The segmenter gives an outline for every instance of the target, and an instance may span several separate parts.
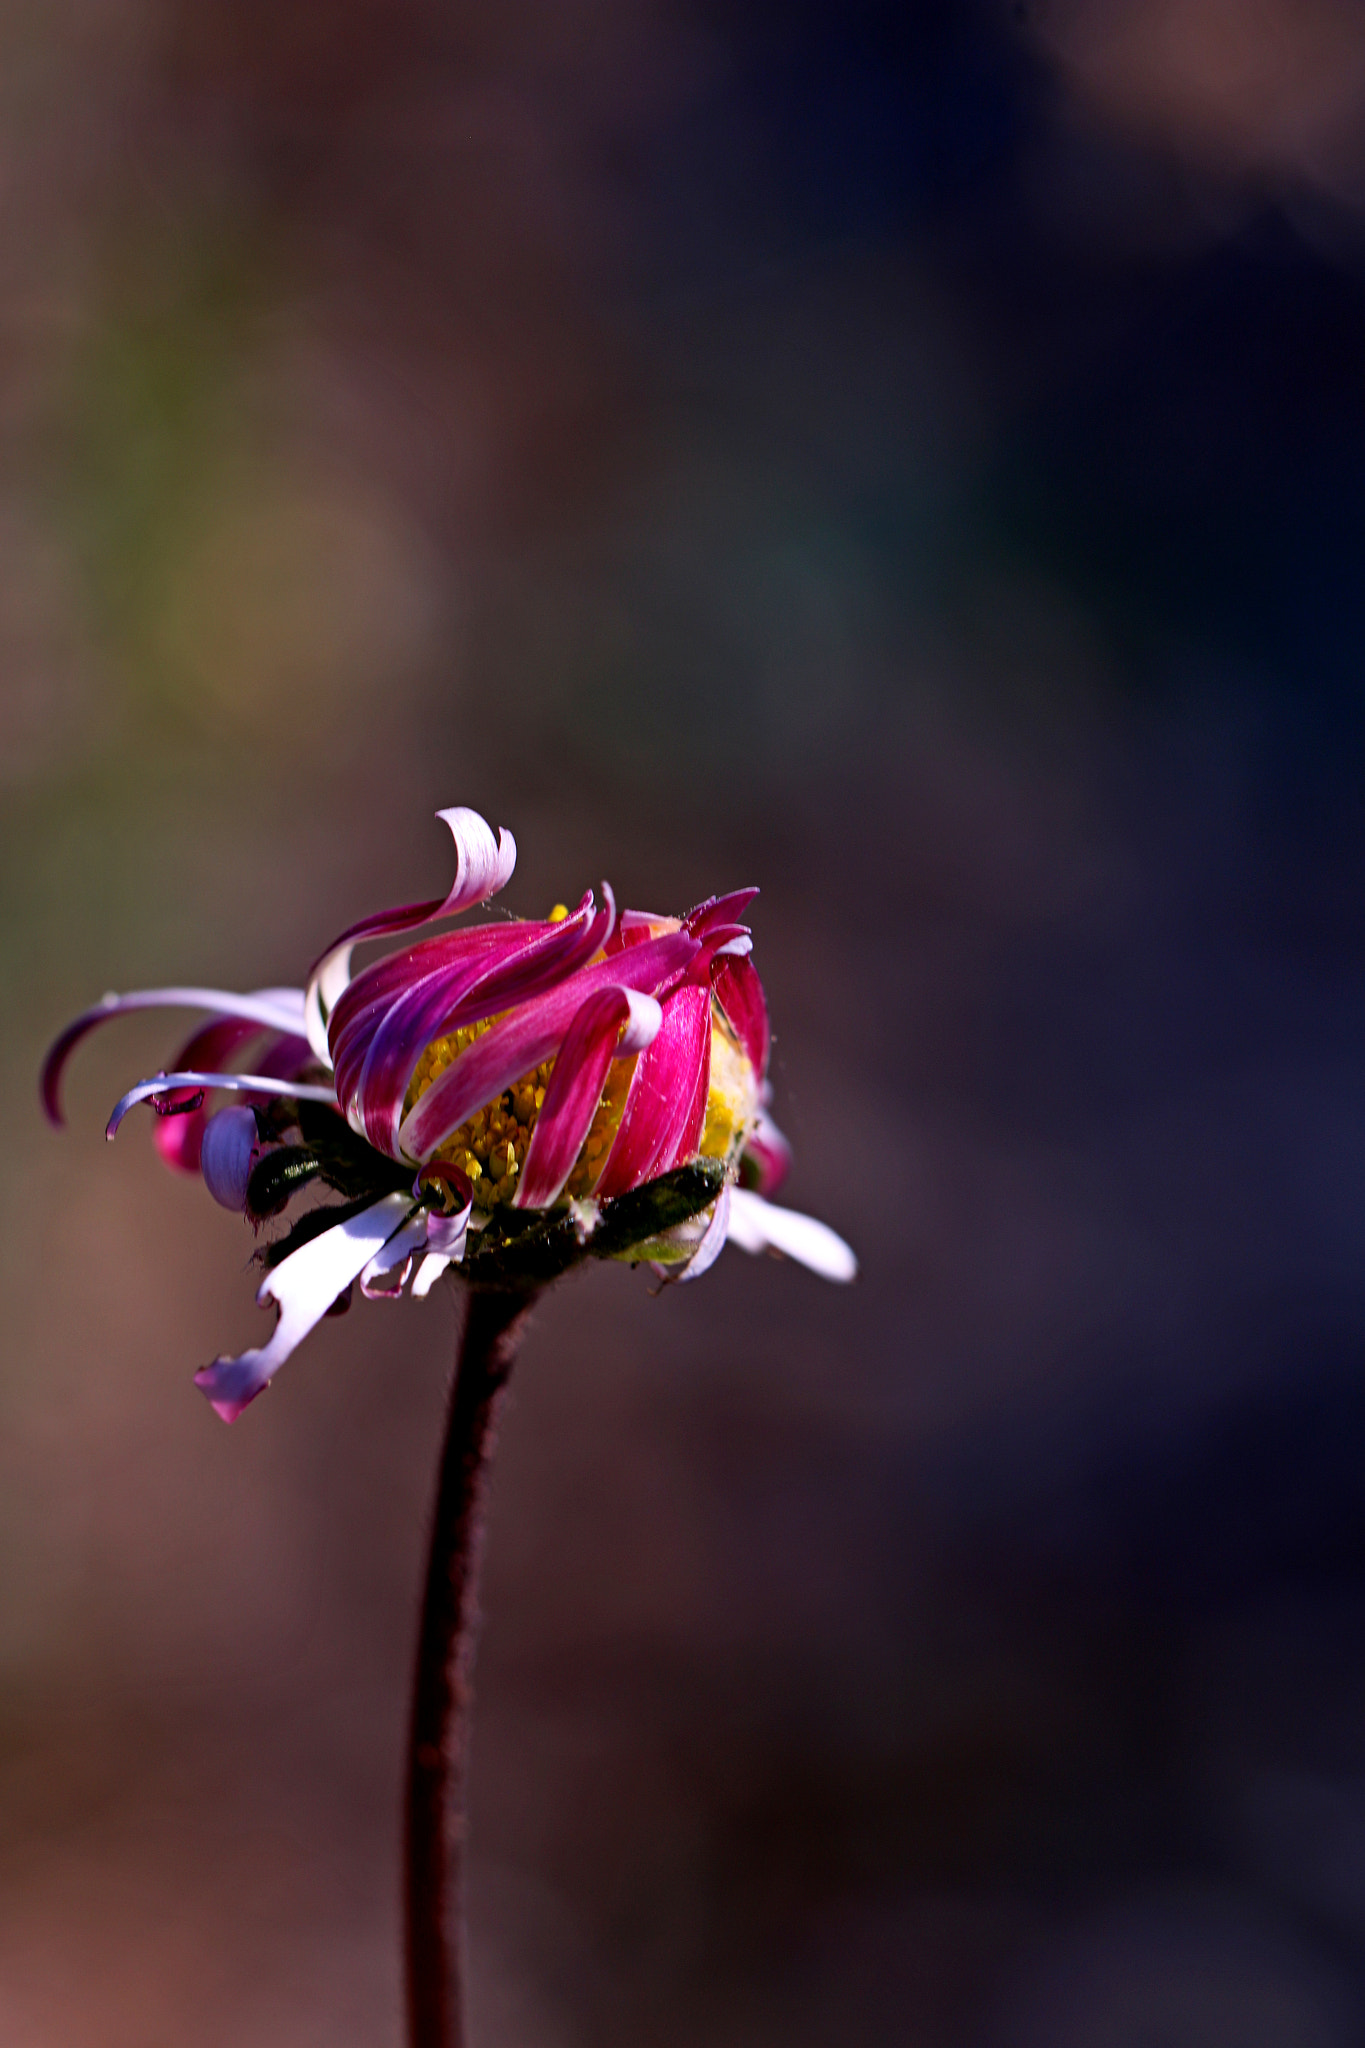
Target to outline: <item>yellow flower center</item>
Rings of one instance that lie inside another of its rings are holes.
[[[512,1201],[555,1062],[548,1059],[459,1126],[439,1147],[434,1158],[457,1169],[471,1184],[475,1207],[485,1212]],[[710,1081],[703,1131],[699,1146],[700,1156],[729,1159],[735,1156],[758,1107],[757,1085],[748,1059],[713,1006]],[[590,1196],[606,1163],[619,1130],[635,1066],[635,1057],[612,1060],[594,1117],[565,1189],[574,1199]],[[406,1115],[462,1052],[498,1020],[488,1019],[433,1040],[423,1053],[407,1090]]]

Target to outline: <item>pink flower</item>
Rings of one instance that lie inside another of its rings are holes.
[[[209,1012],[170,1069],[137,1084],[115,1105],[106,1135],[142,1100],[158,1110],[157,1145],[170,1165],[202,1173],[214,1197],[259,1222],[316,1179],[347,1199],[308,1211],[261,1254],[268,1268],[257,1298],[278,1304],[279,1318],[268,1344],[206,1367],[195,1377],[219,1415],[234,1421],[313,1326],[359,1283],[368,1296],[424,1295],[452,1263],[475,1284],[536,1285],[585,1255],[648,1259],[669,1278],[697,1278],[730,1240],[750,1251],[777,1250],[835,1281],[854,1277],[854,1255],[825,1225],[767,1202],[786,1170],[790,1151],[766,1112],[770,1025],[742,914],[756,890],[709,899],[680,918],[617,910],[609,888],[545,919],[476,925],[416,938],[422,928],[488,901],[511,877],[516,845],[469,808],[439,812],[455,839],[456,879],[446,898],[385,911],[345,931],[316,964],[305,989],[266,989],[247,995],[184,986],[109,997],[72,1023],[50,1050],[41,1080],[45,1108],[61,1124],[60,1077],[72,1049],[93,1027],[129,1010],[165,1005]],[[400,947],[352,974],[353,949],[361,942],[403,935]],[[216,1089],[236,1093],[241,1105],[207,1115],[204,1099]],[[256,1046],[250,1070],[228,1066]]]

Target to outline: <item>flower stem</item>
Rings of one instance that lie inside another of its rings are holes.
[[[411,1714],[406,1809],[406,1987],[410,2048],[465,2048],[463,1858],[466,1829],[466,1790],[486,1472],[494,1444],[497,1413],[532,1297],[527,1291],[470,1290],[441,1463],[420,1628]]]

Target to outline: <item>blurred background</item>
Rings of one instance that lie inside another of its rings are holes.
[[[756,881],[755,938],[777,1028],[775,1110],[797,1147],[788,1196],[850,1237],[865,1269],[851,1292],[730,1250],[703,1286],[653,1295],[644,1275],[593,1271],[544,1302],[518,1368],[495,1477],[477,1717],[471,1887],[479,2048],[923,2043],[925,2048],[1343,2048],[1365,2037],[1365,813],[1365,21],[1355,0],[786,0],[402,0],[6,0],[0,15],[0,1222],[0,2039],[16,2048],[400,2042],[398,1805],[408,1665],[458,1295],[326,1323],[230,1433],[192,1387],[194,1368],[260,1333],[244,1227],[158,1164],[144,1124],[102,1142],[113,1098],[175,1049],[180,1020],[129,1019],[78,1054],[61,1138],[40,1122],[34,1076],[54,1029],[110,986],[296,982],[333,931],[370,909],[447,886],[438,804],[471,803],[519,837],[509,907],[533,915],[609,875],[623,900],[665,910]]]

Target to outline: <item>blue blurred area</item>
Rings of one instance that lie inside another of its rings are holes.
[[[730,1251],[704,1286],[654,1298],[616,1273],[564,1290],[539,1314],[500,1455],[480,1684],[473,1887],[479,2040],[554,2043],[1354,2044],[1365,2013],[1365,1287],[1365,849],[1359,676],[1365,663],[1365,42],[1348,0],[1041,0],[1031,5],[397,8],[123,3],[11,20],[0,115],[8,231],[0,271],[0,1013],[10,1147],[0,1183],[11,1349],[0,1403],[0,2038],[27,2043],[398,2039],[396,1780],[417,1573],[454,1308],[365,1309],[319,1332],[230,1436],[201,1412],[191,1368],[256,1332],[245,1239],[129,1130],[107,1153],[107,1104],[172,1050],[148,1025],[82,1050],[63,1139],[40,1127],[32,1080],[45,1038],[108,985],[289,982],[356,915],[443,884],[436,804],[469,801],[519,836],[512,909],[537,912],[608,874],[622,899],[670,909],[748,880],[777,1034],[775,1109],[797,1148],[790,1194],[857,1244],[865,1273],[849,1296]]]

